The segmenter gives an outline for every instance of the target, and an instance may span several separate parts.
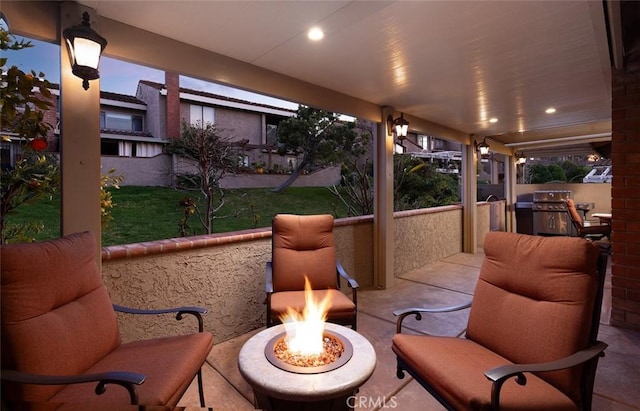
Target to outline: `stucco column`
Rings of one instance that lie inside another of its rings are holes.
[[[512,156],[505,156],[505,172],[504,187],[506,203],[505,230],[508,232],[516,232],[516,225],[515,206],[517,199],[516,191],[517,175],[518,166],[515,162],[515,158]]]
[[[385,119],[394,113],[393,108],[386,107],[382,108],[382,122],[379,123],[377,137],[374,142],[374,258],[374,283],[377,288],[384,289],[392,287],[394,283],[394,251],[393,188],[393,135],[389,136]]]
[[[477,249],[477,169],[478,157],[473,145],[473,140],[470,145],[462,145],[462,173],[463,177],[462,188],[463,220],[463,251],[467,253],[471,253],[475,254]]]
[[[61,80],[60,88],[61,112],[61,143],[60,147],[61,169],[61,226],[63,235],[89,230],[95,233],[99,250],[101,246],[100,183],[100,80],[91,80],[89,90],[83,90],[81,79],[72,74],[70,61],[62,32],[67,27],[80,24],[82,14],[85,10],[90,14],[91,27],[99,33],[98,19],[94,10],[83,7],[76,3],[64,2],[60,9],[60,42]],[[100,261],[100,252],[96,256]]]

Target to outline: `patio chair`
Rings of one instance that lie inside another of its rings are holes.
[[[578,236],[581,237],[598,240],[604,237],[610,238],[611,234],[611,224],[601,224],[598,222],[593,222],[589,221],[585,223],[579,213],[573,200],[571,199],[565,200],[567,211]]]
[[[194,307],[145,311],[112,305],[96,261],[97,246],[94,235],[88,231],[45,242],[5,245],[1,247],[1,259],[2,395],[3,401],[67,404],[82,404],[83,409],[114,409],[127,404],[153,405],[174,407],[197,375],[201,406],[204,402],[201,368],[213,345],[212,334],[203,331],[202,314],[206,313],[205,309]],[[178,321],[186,314],[196,316],[199,331],[189,334],[122,343],[115,310],[136,314],[175,314]]]
[[[357,290],[359,286],[356,280],[348,275],[337,259],[333,232],[334,220],[331,215],[311,215],[305,216],[297,215],[279,214],[274,217],[272,224],[272,260],[266,263],[266,284],[267,328],[280,323],[280,316],[286,312],[288,306],[301,313],[305,305],[304,287],[306,275],[312,287],[313,298],[319,301],[329,296],[331,303],[327,316],[327,321],[350,326],[356,331],[357,325]],[[351,290],[352,299],[340,291],[340,277],[346,280],[348,286]]]
[[[403,379],[405,370],[449,410],[590,410],[597,362],[607,345],[597,340],[607,256],[593,243],[582,238],[562,237],[543,237],[492,231],[486,235],[484,244],[485,256],[470,308],[465,338],[445,337],[402,333],[402,322],[411,314],[419,320],[423,314],[468,308],[469,304],[450,308],[414,308],[393,312],[398,316],[397,333],[393,338],[392,348],[397,357],[397,377]]]

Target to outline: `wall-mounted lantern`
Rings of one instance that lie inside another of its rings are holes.
[[[94,31],[90,26],[90,18],[88,13],[84,12],[82,16],[82,20],[81,24],[68,28],[63,31],[63,35],[66,41],[72,68],[72,73],[83,80],[83,87],[86,91],[89,87],[89,80],[94,80],[100,77],[98,69],[100,59],[102,52],[107,44],[107,40]]]
[[[475,147],[476,151],[479,151],[481,156],[484,158],[488,157],[489,153],[490,147],[488,143],[486,143],[486,136],[481,143],[475,143]]]

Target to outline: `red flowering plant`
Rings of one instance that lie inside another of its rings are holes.
[[[25,73],[16,66],[7,67],[7,57],[1,56],[2,77],[0,83],[0,126],[3,154],[3,163],[0,169],[0,243],[32,241],[33,235],[41,229],[41,224],[37,222],[11,226],[6,217],[21,205],[35,200],[47,195],[53,195],[59,187],[59,167],[57,159],[54,155],[43,153],[47,146],[47,132],[53,127],[44,120],[44,113],[51,105],[50,83],[45,79],[43,73],[37,74],[33,71]],[[8,50],[19,50],[33,46],[31,42],[17,39],[3,28],[0,28],[0,50],[4,52]],[[14,157],[11,162],[12,153]]]

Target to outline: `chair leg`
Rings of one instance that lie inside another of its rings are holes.
[[[197,378],[198,386],[200,401],[200,405],[203,409],[205,406],[204,393],[202,375],[202,369],[200,369],[197,374]]]

